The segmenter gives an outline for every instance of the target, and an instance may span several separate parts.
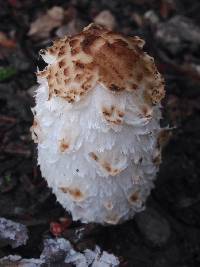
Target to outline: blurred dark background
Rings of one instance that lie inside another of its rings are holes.
[[[120,257],[122,266],[147,267],[193,267],[200,266],[200,118],[200,15],[200,0],[96,0],[92,1],[86,0],[0,0],[0,157],[0,217],[4,217],[27,225],[29,230],[29,240],[26,246],[13,249],[9,246],[0,245],[0,257],[12,254],[17,254],[27,258],[40,256],[42,240],[46,236],[56,235],[50,226],[64,217],[69,224],[61,235],[71,241],[77,250],[81,251],[96,244]],[[163,161],[156,181],[156,185],[147,203],[147,208],[133,220],[122,225],[114,227],[89,227],[76,223],[71,223],[69,216],[56,201],[42,178],[37,167],[36,154],[29,130],[32,123],[32,116],[30,107],[34,105],[34,92],[37,85],[35,75],[36,67],[43,68],[43,64],[38,55],[39,50],[50,45],[53,39],[78,32],[92,20],[128,35],[138,35],[146,40],[145,50],[155,58],[158,68],[165,78],[166,82],[166,97],[163,103],[164,125],[171,127],[170,137],[163,151]],[[77,237],[77,230],[83,228],[84,235]]]

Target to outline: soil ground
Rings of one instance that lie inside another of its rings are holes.
[[[163,151],[162,164],[157,178],[155,187],[147,202],[146,211],[127,223],[113,227],[88,226],[77,223],[73,223],[61,234],[73,243],[76,248],[81,251],[97,244],[106,250],[120,257],[122,266],[141,267],[200,267],[200,115],[200,35],[199,22],[200,2],[196,0],[192,1],[180,0],[132,0],[116,1],[94,0],[44,1],[0,0],[0,151],[0,216],[23,223],[29,227],[29,241],[26,245],[13,250],[10,246],[0,246],[0,257],[12,254],[18,254],[27,258],[37,257],[41,254],[43,238],[53,235],[49,225],[53,222],[59,222],[59,218],[64,217],[70,220],[68,215],[59,204],[41,176],[36,159],[36,150],[31,138],[29,130],[33,120],[30,107],[34,105],[33,93],[36,82],[35,73],[37,66],[42,67],[42,63],[37,55],[39,50],[51,44],[51,39],[64,33],[76,31],[94,20],[95,16],[104,10],[108,10],[115,19],[115,26],[116,30],[128,35],[138,35],[146,40],[145,50],[155,58],[158,67],[165,77],[166,83],[166,97],[163,103],[163,125],[171,127],[171,136]],[[55,6],[60,6],[64,11],[64,18],[60,24],[51,28],[46,36],[41,37],[41,33],[45,29],[38,29],[35,35],[29,35],[31,23],[40,18],[50,9]],[[82,227],[83,235],[78,237],[76,231]]]

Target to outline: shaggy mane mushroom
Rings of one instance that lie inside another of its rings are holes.
[[[54,41],[52,48],[40,51],[44,61],[48,64],[45,69],[36,73],[40,84],[37,90],[36,99],[36,105],[34,109],[34,122],[32,128],[33,138],[38,145],[38,161],[42,174],[46,179],[56,196],[58,201],[72,214],[74,220],[80,220],[84,222],[96,222],[104,224],[117,224],[133,217],[135,213],[144,209],[144,203],[152,188],[154,179],[161,159],[158,141],[161,130],[160,125],[161,114],[160,109],[160,101],[165,95],[163,78],[156,68],[153,58],[143,51],[144,41],[138,37],[127,37],[109,30],[99,25],[91,24],[79,34]]]

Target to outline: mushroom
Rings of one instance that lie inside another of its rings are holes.
[[[43,176],[63,207],[72,214],[73,220],[80,220],[85,223],[90,222],[105,224],[117,224],[132,218],[136,212],[142,211],[145,205],[145,201],[154,185],[154,180],[159,167],[160,157],[160,147],[158,142],[161,131],[160,122],[161,117],[160,102],[165,95],[164,86],[164,80],[154,64],[154,59],[142,50],[144,41],[138,37],[127,37],[95,24],[90,24],[79,34],[54,41],[53,46],[40,53],[48,66],[43,70],[37,72],[39,86],[36,93],[36,105],[33,109],[34,115],[34,122],[31,128],[33,136],[38,148],[38,162]]]

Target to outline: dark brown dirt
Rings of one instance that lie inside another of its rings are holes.
[[[116,19],[117,30],[130,35],[139,35],[146,40],[146,50],[155,57],[159,69],[165,77],[167,97],[163,102],[164,110],[163,125],[172,127],[172,135],[163,152],[163,160],[154,190],[147,203],[147,209],[133,220],[116,227],[103,227],[85,226],[78,223],[73,223],[64,231],[63,236],[70,240],[81,251],[97,244],[121,258],[121,266],[148,267],[195,267],[200,266],[200,115],[200,37],[199,18],[200,6],[199,1],[174,0],[126,0],[122,1],[118,0],[104,1],[75,0],[63,1],[0,0],[0,31],[6,34],[9,40],[13,40],[13,47],[0,41],[0,182],[0,216],[24,223],[28,226],[30,237],[27,245],[14,249],[8,246],[0,246],[0,257],[11,254],[19,254],[24,257],[30,258],[39,256],[42,249],[42,242],[44,237],[52,235],[50,229],[50,222],[58,222],[60,217],[70,217],[57,202],[41,176],[37,165],[35,148],[31,139],[29,129],[32,123],[32,117],[30,106],[34,105],[32,96],[33,88],[36,84],[35,70],[38,64],[41,69],[43,63],[38,60],[38,52],[40,48],[44,48],[50,44],[50,40],[56,36],[56,28],[50,32],[49,38],[39,39],[33,39],[28,34],[30,23],[53,6],[62,6],[65,10],[65,19],[62,24],[68,25],[67,31],[77,30],[92,21],[95,16],[102,10],[108,9]],[[69,29],[69,22],[75,20],[75,25],[73,29]],[[82,235],[77,236],[77,230],[83,226]],[[7,78],[2,75],[2,67],[6,72]],[[8,68],[12,68],[13,74],[8,75]]]

